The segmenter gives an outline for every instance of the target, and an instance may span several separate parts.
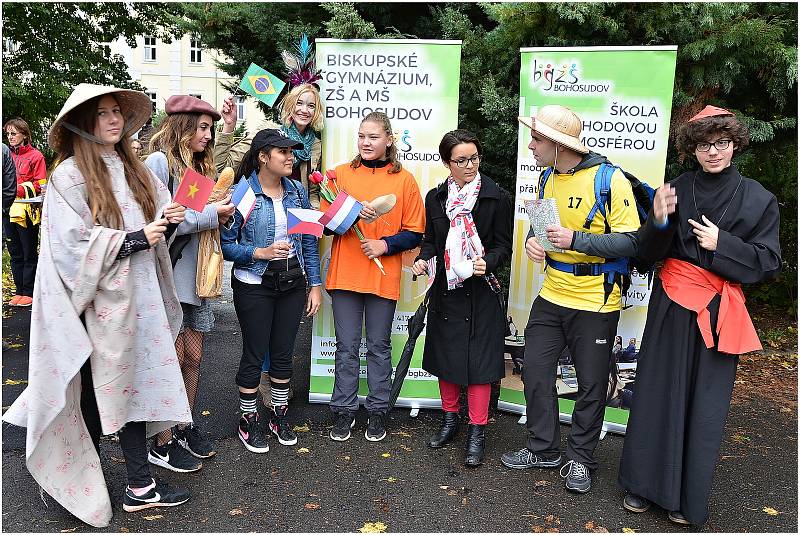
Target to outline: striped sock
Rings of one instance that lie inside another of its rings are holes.
[[[289,382],[279,383],[271,380],[271,400],[273,408],[287,405],[288,403]]]
[[[257,397],[257,392],[246,393],[239,391],[240,407],[241,413],[252,413],[257,411],[256,403]]]

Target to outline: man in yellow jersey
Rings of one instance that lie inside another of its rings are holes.
[[[569,348],[577,374],[578,388],[566,453],[567,461],[562,468],[567,490],[584,493],[591,489],[591,473],[598,465],[593,454],[599,440],[607,393],[610,359],[621,308],[621,274],[611,271],[613,264],[604,259],[572,251],[546,252],[531,231],[526,241],[526,253],[533,262],[548,262],[543,287],[533,303],[525,333],[525,352],[523,374],[528,436],[526,448],[503,454],[501,462],[509,468],[558,468],[562,463],[559,432],[559,410],[555,385],[557,361],[565,347]],[[540,108],[535,118],[519,117],[520,122],[530,128],[532,138],[529,147],[539,165],[548,168],[543,197],[556,199],[562,227],[597,234],[635,231],[640,225],[630,183],[619,169],[612,169],[610,200],[603,213],[598,210],[589,218],[595,203],[595,176],[601,164],[609,162],[605,157],[591,152],[580,142],[581,120],[573,111],[561,106],[550,105]]]

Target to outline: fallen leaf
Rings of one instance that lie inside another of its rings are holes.
[[[359,532],[364,533],[384,533],[388,526],[381,522],[366,522],[363,527],[358,529]]]
[[[545,517],[545,522],[557,525],[560,525],[560,519],[554,515],[550,514]]]
[[[534,483],[534,487],[536,488],[546,486],[550,484],[550,482],[546,480],[539,480]]]
[[[545,532],[545,528],[542,526],[538,525],[534,525],[531,529],[533,533],[541,533]]]
[[[547,527],[546,532],[551,533],[557,533],[561,531],[557,528],[548,528]]]
[[[308,448],[302,447],[297,450],[297,454],[298,453],[306,454],[311,452],[310,451]]]
[[[151,515],[149,516],[144,516],[143,519],[150,521],[159,519],[163,518],[163,515]]]
[[[586,531],[592,531],[594,530],[596,526],[594,522],[592,521],[590,521],[586,523],[584,527]]]
[[[61,532],[62,533],[74,532],[77,530],[77,526],[73,528],[62,529]]]
[[[293,427],[293,431],[296,432],[309,432],[310,428],[308,424],[304,424],[303,426],[296,425]]]
[[[401,443],[399,447],[405,451],[412,451],[412,448],[408,446],[402,444]]]
[[[386,479],[387,482],[393,483],[397,481],[397,478],[391,476]]]
[[[130,532],[130,529],[125,527],[120,527],[119,530],[120,532],[124,532],[126,533]]]
[[[231,516],[243,515],[244,514],[242,510],[238,508],[235,508],[228,512],[228,514]]]
[[[383,453],[382,456],[384,458],[389,458],[391,456],[390,453],[386,452],[387,453]]]
[[[439,488],[445,490],[449,488],[449,486],[447,485],[440,485]]]
[[[350,461],[351,459],[351,457],[349,456],[345,456],[342,458],[346,461]]]
[[[412,436],[411,433],[410,433],[403,431],[399,431],[393,434],[395,434],[404,437],[410,437]]]
[[[767,514],[771,516],[775,516],[779,514],[779,512],[773,508],[769,507],[765,507],[761,510]]]
[[[124,464],[125,463],[125,459],[116,457],[114,456],[110,456],[110,457],[113,462]]]
[[[199,522],[204,523],[208,521],[208,517],[204,517],[200,519]]]
[[[467,501],[468,501],[467,497],[463,497],[461,503],[463,505],[467,505]]]
[[[452,490],[448,490],[447,493],[448,495],[453,496],[458,495],[458,491],[454,489],[450,489]]]
[[[320,508],[320,505],[316,503],[305,503],[304,506],[305,509],[310,510],[315,510]]]
[[[632,528],[624,527],[622,529],[623,534],[624,533],[636,533],[636,530]]]
[[[25,380],[16,380],[8,378],[3,384],[6,385],[16,385],[25,384],[29,381]]]
[[[208,416],[212,413],[209,412],[211,411],[205,410],[201,412],[202,417],[203,416]]]

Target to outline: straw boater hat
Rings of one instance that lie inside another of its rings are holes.
[[[82,104],[96,97],[112,93],[119,105],[125,121],[121,140],[131,133],[138,131],[148,120],[152,113],[152,105],[149,97],[142,92],[126,89],[90,84],[79,84],[67,100],[52,125],[48,135],[48,142],[51,148],[57,151],[66,129],[97,143],[103,143],[90,132],[86,132],[65,121],[67,114]]]
[[[536,117],[518,117],[519,122],[547,139],[581,154],[588,154],[589,150],[581,143],[579,138],[582,128],[581,120],[571,109],[558,105],[545,105],[538,110]]]

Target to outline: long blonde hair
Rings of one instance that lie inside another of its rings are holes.
[[[394,140],[393,132],[389,118],[385,113],[376,111],[370,113],[363,118],[360,124],[367,122],[372,122],[381,126],[389,137]],[[394,141],[386,150],[386,157],[390,162],[392,166],[388,172],[391,174],[399,173],[402,168],[402,164],[398,161],[398,150]],[[350,164],[351,168],[355,169],[362,165],[362,158],[358,153]]]
[[[85,179],[88,202],[94,222],[107,228],[124,229],[124,222],[118,202],[114,194],[109,169],[102,157],[103,153],[100,145],[62,128],[56,162],[62,162],[73,155],[77,167]],[[151,221],[155,219],[156,205],[156,189],[150,172],[133,152],[127,139],[124,135],[114,147],[122,162],[127,183],[146,220]],[[98,103],[101,97],[96,97],[77,107],[66,116],[65,121],[86,132],[93,133],[96,127]]]
[[[315,110],[311,121],[309,125],[314,131],[319,132],[323,129],[324,123],[324,114],[322,102],[319,92],[315,86],[311,84],[301,84],[290,90],[282,100],[280,104],[280,120],[283,125],[287,127],[292,123],[292,115],[299,99],[302,94],[309,92],[313,95],[316,102]]]
[[[169,171],[172,176],[179,179],[188,167],[214,180],[216,176],[213,153],[213,137],[202,152],[194,153],[190,147],[191,140],[197,131],[197,127],[201,114],[193,113],[176,113],[167,116],[150,140],[150,152],[161,151],[166,155]]]

